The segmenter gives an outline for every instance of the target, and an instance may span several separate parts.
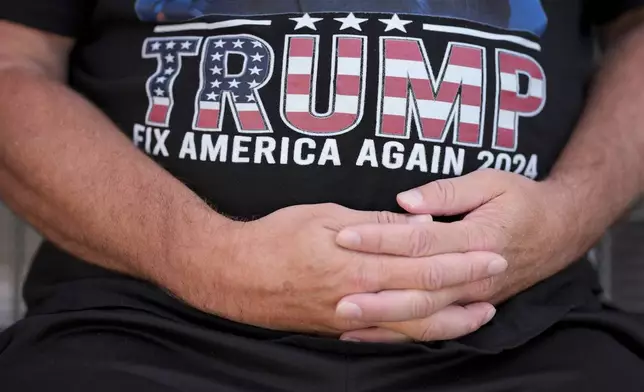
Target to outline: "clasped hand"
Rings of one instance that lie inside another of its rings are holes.
[[[552,182],[536,182],[517,175],[498,171],[480,171],[454,179],[437,181],[399,195],[398,201],[408,214],[357,211],[333,204],[291,206],[252,222],[230,222],[216,229],[212,241],[194,250],[165,286],[177,296],[196,308],[239,322],[276,330],[322,334],[358,341],[394,342],[413,340],[428,341],[454,339],[474,332],[494,317],[495,305],[562,269],[575,255],[563,250],[571,248],[574,218],[566,215],[572,210],[561,187]],[[451,224],[432,221],[432,216],[464,215],[465,218]]]
[[[437,181],[399,195],[398,202],[406,211],[417,216],[415,224],[364,224],[345,228],[337,234],[336,241],[342,247],[359,252],[415,258],[444,255],[435,261],[433,269],[427,270],[424,280],[432,290],[388,290],[375,293],[364,293],[347,296],[337,306],[335,315],[344,319],[371,323],[370,327],[344,333],[341,339],[362,341],[393,342],[413,340],[426,341],[457,338],[475,331],[494,317],[495,310],[493,306],[530,287],[564,268],[574,255],[565,252],[572,240],[571,220],[564,217],[571,214],[570,205],[566,203],[566,190],[551,182],[535,182],[521,176],[500,171],[486,170],[453,179]],[[488,266],[490,277],[475,281],[472,271],[467,281],[449,278],[449,270],[453,263],[464,263],[464,268],[471,268],[467,255],[478,251],[489,252],[501,256]],[[451,216],[466,214],[464,219],[451,223],[432,222],[427,216]]]

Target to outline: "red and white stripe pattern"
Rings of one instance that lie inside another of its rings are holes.
[[[228,94],[228,102],[233,102],[231,106],[233,108],[232,113],[237,124],[238,130],[242,133],[262,133],[271,132],[271,128],[269,123],[263,112],[263,108],[259,106],[257,102],[243,103],[233,101],[239,98],[231,92],[224,92],[221,94]],[[203,101],[199,101],[195,129],[205,131],[220,131],[223,119],[222,106],[225,101],[223,100],[217,102]]]
[[[199,130],[220,131],[221,129],[220,123],[222,100],[216,102],[200,101],[198,103],[198,110],[196,114],[195,129]]]
[[[167,97],[151,97],[152,101],[152,104],[147,116],[146,123],[150,124],[157,125],[167,126],[169,122],[169,115],[171,103],[171,99]]]
[[[538,115],[544,107],[546,100],[546,79],[544,71],[536,60],[526,55],[510,51],[497,49],[498,82],[499,86],[498,93],[497,111],[493,144],[493,148],[508,151],[516,151],[518,142],[518,121],[520,117],[532,117]],[[527,76],[528,80],[527,90],[522,95],[519,79],[520,74]]]
[[[228,102],[239,133],[272,133],[271,125],[265,112],[261,98],[258,92],[269,80],[272,75],[274,56],[268,44],[254,36],[241,34],[233,35],[212,36],[206,40],[202,63],[201,88],[197,96],[197,108],[194,121],[194,129],[204,131],[221,131],[223,125],[226,102]],[[244,67],[238,74],[234,75],[229,72],[229,55],[242,56]]]
[[[144,59],[157,59],[157,69],[149,78],[146,84],[146,91],[148,96],[149,104],[146,116],[146,125],[168,127],[174,103],[173,83],[181,71],[183,57],[198,56],[202,37],[169,37],[149,38],[144,41],[142,55]]]
[[[281,112],[285,122],[295,131],[309,135],[338,135],[349,131],[355,127],[362,117],[364,110],[364,85],[366,57],[365,38],[353,36],[335,36],[330,92],[329,111],[321,115],[315,110],[318,63],[318,36],[287,36],[287,45],[288,51],[284,68],[284,76],[283,97],[281,101]]]
[[[421,39],[383,38],[383,53],[384,75],[381,79],[379,119],[377,131],[380,136],[404,138],[409,138],[411,122],[409,109],[411,105],[415,110],[414,115],[421,140],[440,142],[445,141],[450,124],[456,121],[454,143],[464,145],[481,146],[482,140],[484,93],[484,48],[462,44],[452,44],[447,48],[445,65],[437,81],[433,82],[432,69]]]

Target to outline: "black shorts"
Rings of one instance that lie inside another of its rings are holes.
[[[508,391],[583,392],[605,391],[644,392],[644,324],[618,312],[602,309],[569,312],[558,322],[524,342],[495,347],[472,344],[466,340],[429,344],[372,344],[341,342],[334,339],[272,331],[238,324],[195,311],[146,283],[125,279],[94,278],[58,285],[32,309],[27,317],[0,335],[0,392],[82,391],[109,392],[318,391],[322,392],[347,391],[373,392],[377,391],[492,392]],[[493,331],[503,320],[505,310],[501,307],[496,321],[486,328]],[[532,317],[539,319],[538,310]]]

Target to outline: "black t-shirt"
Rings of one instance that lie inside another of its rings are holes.
[[[398,211],[395,194],[440,178],[459,176],[485,167],[506,170],[538,180],[545,177],[567,142],[585,103],[587,86],[593,70],[593,26],[612,21],[644,0],[617,0],[606,2],[579,0],[327,0],[57,0],[34,0],[22,3],[0,2],[0,16],[31,26],[79,39],[71,60],[70,85],[100,107],[139,148],[221,212],[239,219],[256,219],[284,207],[298,204],[332,202],[356,209]],[[477,346],[511,346],[532,337],[574,309],[589,305],[594,297],[595,284],[584,261],[509,301],[501,308],[494,325],[462,340]],[[57,285],[77,279],[116,275],[82,262],[46,243],[35,261],[27,285],[27,301],[35,306]]]

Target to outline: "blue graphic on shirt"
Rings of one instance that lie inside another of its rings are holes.
[[[184,21],[204,16],[210,2],[205,0],[137,0],[135,7],[137,14],[141,20],[146,21],[169,22]]]
[[[547,28],[548,20],[541,0],[419,0],[408,2],[393,0],[391,2],[367,0],[318,0],[314,2],[307,1],[298,3],[308,4],[302,12],[341,11],[355,12],[366,11],[371,12],[412,13],[459,19],[485,24],[502,29],[529,32],[541,37]],[[273,1],[239,0],[234,1],[224,0],[137,0],[135,6],[137,14],[141,20],[151,22],[181,22],[209,15],[236,14],[251,15],[259,13],[272,13],[277,8],[289,8],[288,12],[300,12],[297,1],[289,1],[277,7]]]
[[[541,37],[545,33],[548,23],[547,16],[540,0],[510,0],[511,14],[508,25],[509,29],[516,30],[523,30],[531,32]]]

